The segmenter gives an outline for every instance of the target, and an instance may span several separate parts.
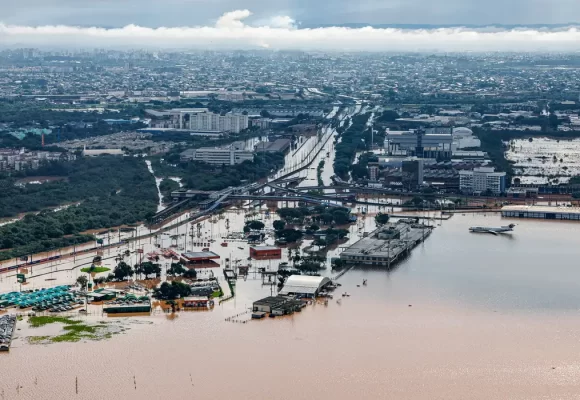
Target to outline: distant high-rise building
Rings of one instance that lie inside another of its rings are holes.
[[[411,189],[415,189],[419,187],[423,184],[423,174],[424,170],[423,165],[423,159],[414,159],[412,160],[404,160],[402,163],[402,184],[404,188]]]
[[[482,193],[488,191],[495,194],[500,194],[506,191],[506,172],[495,172],[494,167],[479,167],[481,168],[476,168],[470,171],[460,171],[460,190],[466,193]]]
[[[228,113],[223,115],[210,112],[206,109],[196,109],[194,110],[179,110],[179,129],[186,129],[194,131],[207,132],[227,132],[238,133],[243,130],[248,128],[248,115]]]
[[[378,180],[378,175],[379,167],[378,163],[370,163],[368,164],[369,172],[369,180],[373,182],[379,181]]]

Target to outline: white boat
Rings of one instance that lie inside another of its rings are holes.
[[[495,227],[477,227],[479,226],[469,228],[469,231],[473,233],[489,233],[495,235],[502,233],[506,233],[511,232],[514,230],[515,224],[511,224],[507,226]]]

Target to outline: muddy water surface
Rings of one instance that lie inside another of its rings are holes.
[[[519,221],[513,236],[471,235],[466,230],[473,225],[497,226],[508,222],[495,215],[483,216],[459,215],[437,227],[433,235],[394,270],[355,268],[341,278],[342,291],[348,291],[352,296],[314,305],[291,317],[248,322],[247,309],[255,299],[271,294],[271,286],[262,286],[258,276],[237,281],[237,297],[209,311],[134,317],[129,330],[106,341],[31,345],[18,338],[9,354],[0,354],[0,391],[6,399],[198,398],[277,399],[376,399],[575,399],[580,394],[580,271],[577,265],[579,224],[530,221]],[[227,251],[247,253],[230,245]],[[357,287],[366,278],[369,285]],[[78,395],[74,384],[78,376]]]

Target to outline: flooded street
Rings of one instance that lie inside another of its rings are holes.
[[[134,318],[129,330],[106,341],[31,345],[18,337],[9,354],[1,354],[0,390],[6,399],[99,399],[112,396],[128,399],[173,397],[210,398],[218,393],[242,399],[374,398],[445,399],[573,399],[580,390],[578,351],[580,288],[580,271],[575,267],[578,224],[561,222],[520,221],[511,237],[467,233],[469,226],[506,224],[498,215],[491,215],[457,215],[438,226],[432,236],[392,271],[356,267],[338,280],[351,295],[341,303],[315,304],[290,317],[236,323],[224,321],[228,316],[247,321],[249,314],[244,314],[254,301],[271,293],[272,286],[262,284],[259,275],[237,280],[236,298],[207,311],[177,313],[174,317],[162,313]],[[224,257],[243,258],[248,256],[247,243],[231,243],[226,249],[215,242],[210,248]],[[225,233],[225,218],[204,222],[202,233],[218,235]],[[245,215],[234,211],[227,213],[232,226]],[[275,265],[278,261],[258,261],[261,266]],[[371,217],[362,222],[372,229]],[[366,278],[369,286],[356,287]],[[269,227],[273,219],[263,219]],[[74,386],[78,376],[78,395]],[[328,268],[323,274],[334,275]]]

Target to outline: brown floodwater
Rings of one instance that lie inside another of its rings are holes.
[[[21,321],[10,354],[0,354],[0,399],[100,399],[112,397],[125,399],[160,398],[312,399],[569,399],[580,398],[580,269],[577,264],[579,223],[520,220],[513,235],[497,236],[467,233],[472,225],[496,226],[509,223],[496,215],[457,215],[437,227],[431,237],[391,272],[378,268],[354,268],[340,279],[342,286],[328,305],[317,303],[290,317],[252,321],[247,310],[253,302],[276,289],[262,285],[259,276],[237,281],[236,297],[205,312],[158,313],[148,316],[124,318],[128,330],[106,341],[29,345],[24,338],[31,330]],[[228,248],[220,248],[218,240],[211,248],[240,257],[247,255],[247,244],[231,243]],[[222,234],[224,220],[218,220],[213,228],[203,225],[208,233]],[[372,222],[362,221],[364,231],[372,228]],[[343,298],[337,293],[348,291],[352,296]],[[367,278],[369,285],[357,287]]]

